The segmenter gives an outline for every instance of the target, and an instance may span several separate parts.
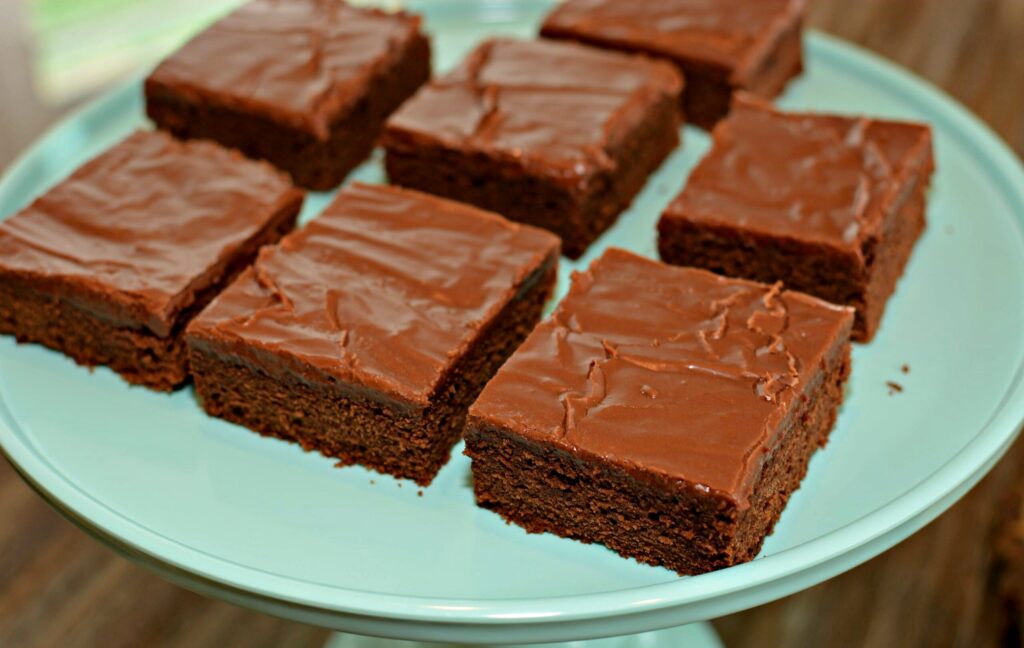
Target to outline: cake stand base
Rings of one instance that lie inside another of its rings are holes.
[[[683,626],[638,634],[607,638],[542,644],[530,644],[534,648],[724,648],[711,624],[706,621]],[[428,642],[404,641],[337,633],[330,638],[324,648],[449,648],[456,644]],[[526,644],[508,644],[509,648],[527,648]]]

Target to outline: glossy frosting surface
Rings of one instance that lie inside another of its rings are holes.
[[[733,70],[755,51],[760,43],[796,19],[803,10],[804,0],[568,0],[552,12],[545,21],[543,29],[572,34],[589,40],[632,46],[641,51],[655,52],[678,60],[708,63]]]
[[[681,91],[681,78],[670,65],[642,58],[556,41],[520,41],[501,39],[484,42],[450,73],[431,82],[392,116],[388,123],[388,141],[410,136],[451,147],[466,149],[517,160],[541,173],[573,179],[586,177],[599,169],[611,169],[613,162],[608,152],[621,136],[639,123],[649,105],[667,96],[676,98]]]
[[[462,204],[396,188],[355,183],[341,190],[332,204],[310,224],[284,238],[278,246],[264,248],[253,268],[222,294],[190,325],[190,332],[259,349],[349,382],[419,403],[426,403],[445,371],[466,350],[482,328],[516,295],[522,283],[558,257],[558,239],[553,235]]]
[[[0,223],[0,270],[61,281],[99,292],[143,315],[143,324],[159,335],[168,335],[176,315],[194,291],[211,283],[203,275],[270,223],[273,216],[287,205],[301,203],[302,193],[292,187],[286,177],[265,163],[250,161],[231,151],[208,142],[178,142],[163,132],[138,131],[85,165],[14,216]]]
[[[605,459],[632,469],[687,481],[698,489],[715,491],[745,506],[752,485],[786,415],[832,348],[847,341],[853,310],[778,288],[719,276],[700,270],[669,266],[612,248],[584,273],[575,274],[570,292],[552,316],[540,325],[487,386],[471,410],[471,416],[546,443]]]
[[[420,19],[406,14],[391,14],[376,10],[350,7],[341,0],[252,0],[199,34],[156,68],[151,78],[159,83],[212,98],[219,103],[237,104],[292,119],[317,131],[326,131],[331,116],[361,96],[374,71],[418,32]]]
[[[692,172],[682,193],[668,206],[665,216],[732,226],[742,229],[820,243],[856,251],[864,238],[878,229],[894,196],[902,187],[907,158],[915,147],[928,144],[927,128],[916,125],[809,114],[782,113],[737,94],[730,116],[715,128],[712,150]]]

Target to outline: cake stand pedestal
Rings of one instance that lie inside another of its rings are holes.
[[[713,627],[709,622],[699,622],[678,627],[624,636],[566,642],[535,644],[504,644],[508,648],[664,648],[669,647],[692,648],[724,648]],[[337,633],[325,643],[325,648],[448,648],[456,644],[447,643],[404,641],[361,636],[349,634]]]

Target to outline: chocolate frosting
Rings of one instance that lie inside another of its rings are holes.
[[[735,97],[729,117],[714,129],[712,151],[696,166],[681,194],[668,206],[665,217],[736,227],[769,235],[784,236],[842,248],[861,255],[861,242],[877,233],[889,209],[897,201],[913,159],[921,156],[931,141],[926,126],[811,114],[782,113],[739,92]]]
[[[26,275],[50,280],[55,290],[83,300],[82,292],[97,296],[78,305],[100,317],[125,326],[145,326],[158,336],[169,336],[179,313],[188,306],[195,292],[211,285],[235,250],[270,224],[273,217],[289,205],[296,212],[304,197],[281,173],[264,163],[251,161],[234,152],[203,141],[180,143],[165,133],[139,131],[86,164],[14,216],[0,223],[0,272]]]
[[[570,291],[551,317],[542,323],[490,382],[470,411],[471,421],[494,425],[548,445],[618,464],[633,472],[684,481],[703,492],[714,491],[745,507],[757,474],[795,402],[818,378],[829,353],[847,343],[854,311],[774,286],[726,278],[700,270],[670,266],[612,248],[582,273],[575,273]]]
[[[542,34],[562,35],[611,46],[651,52],[679,61],[715,66],[730,71],[734,83],[741,84],[780,32],[799,18],[804,10],[805,0],[568,0],[553,11],[546,19],[542,28]]]
[[[385,136],[386,147],[401,147],[411,141],[484,153],[524,167],[532,172],[575,184],[585,181],[599,170],[612,170],[614,163],[609,153],[642,118],[650,105],[667,97],[677,98],[682,88],[681,76],[671,66],[641,57],[599,50],[571,43],[498,39],[481,43],[458,68],[427,85],[389,119]]]
[[[216,103],[236,107],[281,119],[326,138],[333,118],[352,105],[365,90],[371,76],[397,56],[403,45],[419,34],[420,18],[404,13],[393,14],[373,9],[351,7],[340,0],[252,0],[202,32],[155,69],[149,80],[185,93],[190,92]]]
[[[332,204],[310,224],[284,238],[279,245],[263,249],[252,269],[215,300],[188,328],[193,338],[218,340],[252,361],[301,375],[326,376],[415,404],[426,405],[447,369],[465,352],[486,324],[508,303],[556,264],[560,241],[551,234],[466,205],[407,190],[355,183],[341,190]]]

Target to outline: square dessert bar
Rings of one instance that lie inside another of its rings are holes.
[[[541,32],[543,37],[574,40],[611,49],[645,53],[670,60],[684,72],[687,87],[683,97],[685,117],[690,122],[709,129],[729,112],[731,94],[737,90],[745,90],[767,99],[779,94],[790,79],[802,72],[801,33],[806,0],[566,0],[544,20]]]
[[[276,242],[292,228],[304,198],[278,170],[207,142],[181,143],[165,133],[139,131],[91,161],[0,225],[0,333],[17,336],[18,341],[39,343],[62,352],[84,366],[107,365],[129,382],[167,391],[181,385],[188,377],[187,356],[183,333],[186,323],[253,260],[260,246]]]
[[[340,0],[253,0],[205,30],[157,67],[145,82],[147,113],[157,125],[181,138],[207,138],[241,150],[250,157],[265,159],[291,174],[296,184],[315,190],[331,189],[370,154],[386,117],[430,77],[430,48],[417,16],[351,7]]]
[[[753,559],[804,475],[811,455],[826,442],[834,422],[849,369],[849,339],[853,310],[774,286],[727,278],[697,269],[672,267],[613,248],[574,278],[569,294],[505,364],[471,408],[465,437],[477,503],[532,532],[549,532],[590,543],[601,543],[624,556],[691,575]]]
[[[447,460],[463,430],[466,411],[484,385],[539,320],[556,275],[560,243],[553,235],[465,205],[402,189],[358,184],[348,185],[319,217],[275,246],[263,249],[254,265],[191,324],[187,334],[196,389],[207,412],[264,434],[300,443],[304,448],[427,485]]]
[[[670,65],[641,57],[612,53],[569,43],[492,40],[481,44],[458,68],[424,87],[387,122],[384,138],[387,171],[393,183],[471,203],[509,218],[553,231],[563,239],[563,253],[577,259],[594,239],[609,227],[642,187],[648,176],[678,143],[680,76]]]
[[[933,167],[930,129],[924,125],[873,119],[779,112],[764,104],[738,94],[733,113],[714,130],[712,149],[693,171],[680,195],[668,206],[659,224],[661,259],[674,264],[701,267],[727,275],[767,282],[783,281],[787,287],[857,308],[854,340],[869,341],[877,329],[886,304],[925,224],[925,197]]]

